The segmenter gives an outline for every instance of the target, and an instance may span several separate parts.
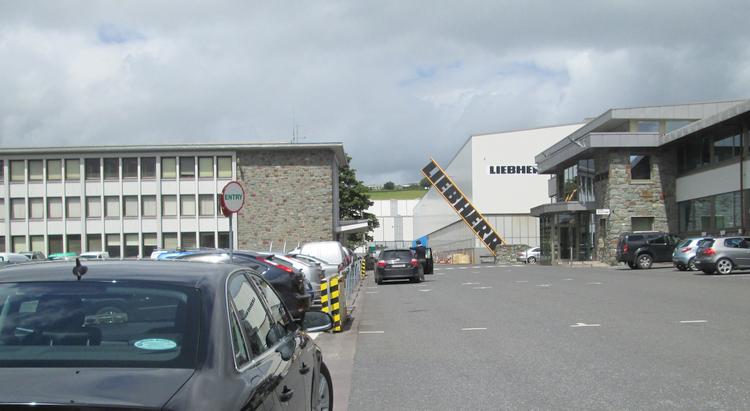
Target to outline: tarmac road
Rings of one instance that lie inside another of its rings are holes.
[[[349,337],[357,346],[349,374],[349,410],[526,409],[750,409],[750,274],[711,276],[668,269],[635,270],[606,268],[569,268],[534,266],[476,266],[441,266],[423,283],[394,282],[376,286],[370,274],[361,292],[356,325]]]

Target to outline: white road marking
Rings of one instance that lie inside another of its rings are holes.
[[[567,279],[563,279],[563,281],[571,281],[574,279],[570,278],[565,278]]]
[[[384,331],[359,331],[359,334],[384,334]]]
[[[376,294],[379,292],[375,291],[367,291],[366,294]]]
[[[552,285],[548,284],[539,284],[535,286],[539,287],[549,287]]]
[[[487,330],[487,328],[477,327],[473,327],[475,328],[462,328],[461,331],[474,331]]]
[[[517,280],[519,281],[515,281],[515,283],[527,283],[530,281],[524,280]]]
[[[468,267],[459,267],[458,269],[464,270],[470,268]]]
[[[421,289],[417,291],[424,292],[429,292],[432,290],[430,289]]]
[[[446,267],[445,270],[452,270],[455,268],[451,267]]]
[[[314,332],[312,333],[308,333],[308,334],[312,340],[315,340],[320,334],[320,332]]]
[[[685,321],[681,321],[679,322],[683,324],[696,323],[707,323],[707,320],[683,320]]]
[[[600,282],[589,282],[586,284],[591,285],[601,285],[604,283]]]
[[[376,289],[379,287],[373,286],[369,286],[366,288],[371,289]]]
[[[598,327],[601,325],[599,324],[590,324],[580,323],[580,322],[569,326],[574,328],[583,327]]]
[[[465,283],[460,284],[463,285],[478,285],[482,283],[474,282],[467,282]]]
[[[493,287],[489,286],[482,286],[480,287],[472,287],[473,289],[478,290],[490,289]]]

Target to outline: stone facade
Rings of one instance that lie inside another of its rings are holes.
[[[606,229],[602,230],[601,220],[597,227],[597,242],[598,260],[614,264],[618,238],[621,233],[632,231],[631,217],[653,217],[653,230],[658,231],[677,232],[677,210],[675,198],[676,164],[673,150],[653,151],[639,151],[638,154],[647,154],[651,156],[651,181],[631,180],[629,156],[635,152],[628,150],[608,150],[597,153],[595,161],[597,175],[607,172],[609,177],[595,183],[596,208],[609,208],[612,212],[606,219]]]
[[[334,240],[335,228],[338,223],[338,165],[334,152],[326,150],[301,150],[272,150],[238,151],[238,178],[246,189],[246,204],[238,215],[238,245],[240,249],[267,250],[272,246],[274,250],[281,250],[286,243],[286,250],[293,249],[299,242]]]

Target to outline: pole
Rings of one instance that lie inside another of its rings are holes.
[[[233,263],[233,258],[234,244],[233,246],[234,238],[233,228],[232,219],[233,221],[232,216],[234,214],[230,214],[228,218],[229,218],[229,238],[230,258],[230,263]]]

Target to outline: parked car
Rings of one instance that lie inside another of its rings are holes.
[[[750,268],[750,237],[742,237],[734,236],[732,237],[719,237],[705,241],[701,244],[696,253],[695,262],[696,267],[707,274],[731,274],[735,269]]]
[[[80,255],[79,258],[88,260],[97,259],[101,260],[110,259],[110,256],[108,252],[104,251],[98,251],[96,252],[85,252]]]
[[[70,273],[74,265],[69,262],[18,265],[4,269],[0,275],[0,295],[4,304],[0,314],[0,408],[120,409],[205,410],[275,409],[331,409],[333,402],[332,380],[319,348],[306,332],[327,330],[333,326],[330,314],[309,312],[304,321],[293,321],[274,289],[256,272],[236,265],[145,261],[91,261],[80,280]]]
[[[339,241],[324,241],[322,242],[312,242],[303,244],[295,254],[303,254],[313,256],[327,262],[338,266],[339,271],[343,271],[346,266],[350,263],[348,254]]]
[[[541,251],[540,247],[533,247],[523,251],[517,252],[516,257],[517,261],[531,264],[535,264],[539,260]]]
[[[248,267],[260,273],[276,290],[281,296],[286,306],[295,318],[302,318],[311,305],[311,296],[305,286],[305,276],[300,272],[267,260],[261,257],[259,253],[247,251],[234,251],[231,263],[229,250],[220,250],[206,251],[184,252],[172,259],[177,260],[198,261],[214,263],[229,263]]]
[[[73,260],[78,257],[78,254],[73,252],[67,252],[65,253],[55,253],[51,254],[48,256],[48,260],[60,260],[69,261]]]
[[[329,263],[316,257],[307,255],[294,253],[290,253],[288,256],[313,263],[319,264],[324,273],[325,277],[329,278],[339,274],[339,265],[333,263]]]
[[[389,249],[381,251],[376,267],[374,276],[377,284],[382,284],[383,280],[400,279],[408,279],[412,282],[418,283],[424,280],[424,270],[411,249]]]
[[[272,261],[289,266],[300,271],[305,275],[306,279],[310,284],[313,291],[313,304],[319,303],[320,297],[320,282],[325,279],[325,274],[320,264],[296,258],[283,255],[274,255],[268,258]]]
[[[695,264],[695,258],[698,248],[706,241],[710,240],[712,238],[702,237],[696,237],[694,238],[688,238],[680,242],[675,248],[672,255],[672,260],[674,265],[678,270],[683,271],[689,270],[692,271],[698,270]]]
[[[0,253],[0,265],[13,264],[28,262],[31,260],[25,255],[17,253]]]
[[[30,252],[25,252],[19,253],[27,257],[28,259],[36,261],[41,260],[45,260],[47,259],[46,255],[42,252],[38,251],[28,251]]]
[[[640,268],[645,269],[650,268],[654,262],[671,262],[674,249],[677,242],[677,237],[664,232],[634,232],[621,234],[618,240],[616,255],[617,261],[626,263],[632,269]]]

